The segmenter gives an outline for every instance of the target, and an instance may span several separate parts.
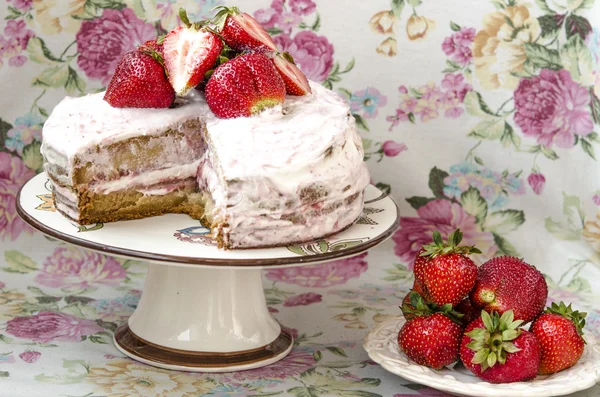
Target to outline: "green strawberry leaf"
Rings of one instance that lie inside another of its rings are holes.
[[[474,356],[471,361],[474,364],[481,364],[485,362],[490,352],[490,349],[486,348],[485,348],[476,352]]]
[[[489,332],[493,331],[495,327],[494,328],[494,323],[490,314],[485,311],[482,311],[481,316],[481,318],[486,328]]]
[[[508,329],[502,332],[502,339],[507,341],[512,340],[513,340],[518,336],[518,332],[516,330]]]
[[[443,245],[443,240],[440,232],[436,230],[436,231],[433,232],[433,242],[437,245]]]
[[[479,351],[484,348],[485,345],[482,337],[481,340],[474,340],[467,344],[466,347],[474,351]],[[471,336],[472,335],[466,334],[473,339],[476,339]]]
[[[515,353],[521,350],[521,349],[516,347],[513,343],[507,342],[502,345],[503,346],[503,350],[507,352],[508,353]]]

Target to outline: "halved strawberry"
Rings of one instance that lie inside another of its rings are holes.
[[[209,79],[205,89],[205,95],[207,103],[214,114],[220,118],[249,117],[266,109],[283,103],[285,96],[285,83],[275,68],[272,61],[264,55],[259,53],[251,53],[239,56],[217,67]]]
[[[236,51],[245,51],[247,50],[256,51],[277,52],[277,46],[267,31],[250,15],[241,11],[236,7],[229,7],[221,6],[216,8],[220,10],[213,19],[220,29],[220,34],[228,45]]]
[[[297,96],[301,96],[312,92],[308,80],[302,71],[297,67],[293,61],[293,59],[289,53],[284,53],[276,55],[273,61],[277,70],[283,79],[286,87],[287,94]]]
[[[118,108],[168,108],[173,102],[175,98],[175,93],[166,76],[165,71],[161,63],[160,55],[154,52],[149,53],[145,51],[135,50],[124,55],[119,62],[103,98],[113,107]]]
[[[223,48],[223,43],[219,37],[200,24],[190,24],[185,11],[180,9],[180,18],[185,26],[181,26],[174,29],[165,37],[163,44],[163,50],[164,62],[170,82],[178,95],[184,96],[204,79],[205,73],[213,67]]]

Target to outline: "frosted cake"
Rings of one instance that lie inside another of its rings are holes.
[[[57,211],[80,224],[129,220],[171,213],[186,213],[211,229],[213,237],[221,248],[269,247],[312,240],[335,233],[351,225],[362,212],[364,190],[369,182],[361,140],[347,104],[335,93],[314,82],[308,82],[291,61],[277,53],[241,54],[207,73],[202,69],[200,82],[181,83],[193,79],[168,66],[184,62],[169,62],[170,56],[186,57],[181,48],[198,48],[207,32],[192,25],[182,28],[189,43],[174,42],[175,51],[170,51],[171,40],[180,40],[181,33],[174,39],[167,35],[163,44],[149,43],[137,52],[124,57],[106,91],[77,98],[66,98],[57,105],[44,125],[42,150],[45,169],[53,185],[53,195]],[[161,73],[150,79],[149,72]],[[220,34],[227,39],[224,27]],[[198,83],[203,89],[193,89]]]

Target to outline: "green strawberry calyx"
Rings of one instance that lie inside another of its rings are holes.
[[[236,15],[241,13],[240,9],[234,6],[230,7],[224,6],[215,6],[211,11],[219,10],[214,16],[211,22],[218,27],[218,29],[220,32],[223,28],[228,16],[231,15]]]
[[[426,302],[420,294],[414,291],[409,294],[410,303],[405,303],[400,307],[405,316],[409,314],[417,316],[427,316],[436,313],[442,313],[454,322],[460,325],[461,324],[460,319],[465,315],[453,310],[452,304],[447,304],[440,306],[434,303]]]
[[[497,312],[493,312],[491,316],[487,311],[482,311],[481,316],[485,328],[476,328],[465,334],[473,340],[466,347],[476,352],[470,363],[481,365],[482,372],[498,363],[505,364],[508,354],[517,352],[521,350],[514,345],[513,341],[520,335],[521,331],[519,327],[523,322],[523,320],[514,320],[514,314],[512,310],[508,310],[500,317]]]
[[[558,304],[554,302],[545,310],[545,313],[554,314],[559,315],[573,322],[579,335],[583,335],[583,328],[585,327],[587,312],[581,312],[572,309],[571,304],[567,306],[562,301]]]
[[[187,12],[184,7],[180,7],[179,10],[178,15],[182,23],[183,24],[189,29],[193,29],[197,31],[203,28],[205,28],[212,31],[208,26],[211,22],[211,20],[204,20],[197,22],[194,23],[190,22]]]
[[[439,255],[460,254],[466,255],[471,254],[481,254],[480,250],[474,246],[459,246],[460,243],[463,237],[463,233],[458,228],[448,236],[448,241],[443,241],[440,231],[433,231],[433,242],[423,246],[423,252],[419,255],[424,257],[433,258]]]

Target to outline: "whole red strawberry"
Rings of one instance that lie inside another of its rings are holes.
[[[175,99],[175,93],[166,76],[165,71],[160,61],[160,55],[154,52],[148,53],[139,50],[135,50],[125,54],[118,63],[113,76],[107,87],[104,98],[111,106],[118,108],[169,108]]]
[[[267,31],[250,15],[241,11],[236,7],[231,7],[219,6],[219,11],[212,20],[219,26],[220,34],[229,47],[237,51],[262,51],[272,53],[278,51],[277,46]]]
[[[491,383],[508,383],[525,381],[533,379],[537,374],[541,357],[540,347],[536,338],[532,333],[518,327],[524,322],[520,320],[514,321],[513,311],[508,310],[500,318],[495,311],[491,316],[486,312],[482,310],[481,317],[469,324],[461,341],[460,357],[465,367],[480,378]]]
[[[184,96],[204,79],[206,72],[213,68],[223,48],[223,44],[220,38],[200,24],[191,24],[184,9],[180,9],[180,18],[185,25],[174,29],[165,36],[163,43],[163,54],[165,66],[172,86],[178,95]]]
[[[439,312],[430,314],[417,316],[406,322],[398,333],[398,343],[400,347],[409,358],[418,364],[433,368],[438,369],[451,364],[458,360],[459,349],[462,333],[462,327],[445,313]]]
[[[446,304],[457,305],[467,295],[474,285],[477,275],[477,267],[467,254],[482,252],[473,246],[458,246],[463,237],[459,229],[449,235],[447,243],[442,240],[441,234],[436,230],[433,234],[433,243],[424,246],[419,256],[427,260],[415,260],[414,272],[416,280],[421,282],[427,300],[441,306]]]
[[[544,313],[536,319],[531,328],[531,330],[536,337],[540,345],[541,351],[541,362],[539,370],[539,374],[551,374],[573,366],[579,360],[583,353],[585,342],[582,336],[585,323],[585,318],[587,313],[582,313],[572,310],[571,305],[567,306],[562,302],[559,304],[553,303]]]
[[[205,90],[206,100],[211,110],[217,117],[222,118],[249,117],[266,109],[283,103],[286,94],[284,82],[276,70],[271,60],[260,53],[252,53],[239,56],[217,67],[207,83]]]
[[[544,308],[548,293],[547,284],[542,274],[534,267],[515,257],[503,256],[491,259],[480,267],[475,285],[470,293],[471,302],[478,309],[483,309],[489,312],[498,311],[501,315],[508,310],[513,310],[515,318],[530,322],[540,314]]]

